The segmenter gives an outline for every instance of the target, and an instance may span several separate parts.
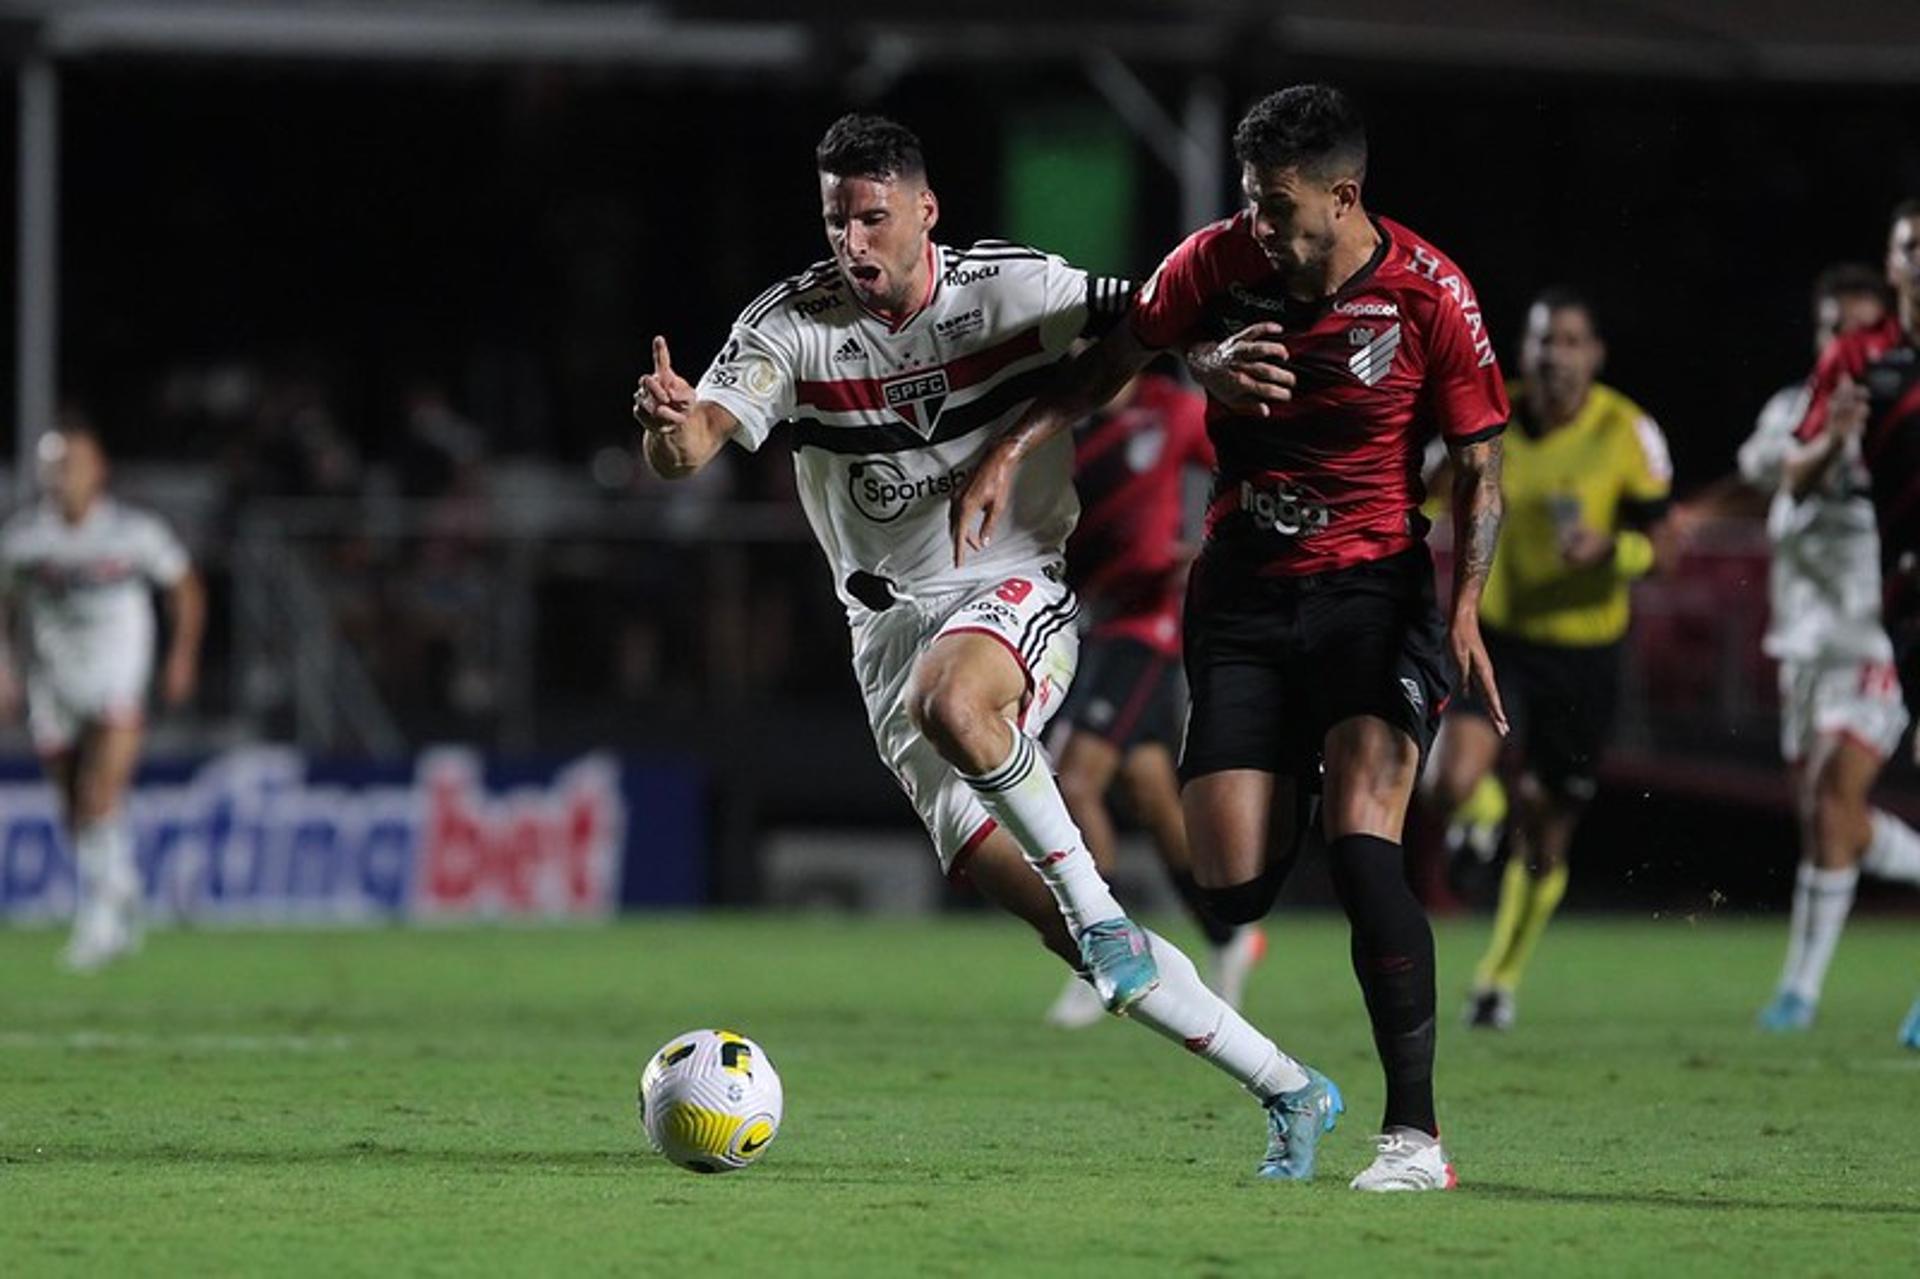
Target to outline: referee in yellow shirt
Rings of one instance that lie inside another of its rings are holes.
[[[1502,483],[1506,519],[1481,607],[1483,629],[1518,748],[1521,770],[1514,794],[1511,855],[1503,877],[1492,942],[1477,971],[1467,1017],[1472,1026],[1506,1029],[1514,1018],[1514,994],[1529,956],[1567,887],[1567,850],[1580,815],[1596,789],[1596,766],[1615,717],[1631,583],[1655,567],[1655,534],[1665,517],[1672,483],[1667,443],[1655,422],[1631,400],[1596,380],[1606,353],[1591,304],[1568,290],[1541,292],[1529,310],[1520,358],[1520,381],[1511,388],[1516,420],[1506,436]],[[1448,711],[1436,748],[1431,783],[1440,795],[1465,798],[1499,762],[1502,740],[1478,700],[1465,698]]]

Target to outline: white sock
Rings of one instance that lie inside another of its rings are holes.
[[[1782,976],[1782,987],[1813,1004],[1818,1002],[1838,939],[1851,908],[1859,873],[1857,869],[1824,870],[1802,863],[1797,878],[1791,925],[1793,932],[1789,950],[1788,965]]]
[[[132,906],[139,896],[140,885],[130,835],[116,813],[98,820],[79,824],[74,831],[74,844],[78,873],[78,901],[77,920],[93,912],[117,912]]]
[[[959,775],[971,786],[990,815],[1013,836],[1029,862],[1050,888],[1062,913],[1075,936],[1094,923],[1125,917],[1070,815],[1036,742],[1016,728],[1008,757],[984,776]]]
[[[1242,1084],[1256,1098],[1264,1103],[1277,1094],[1304,1087],[1309,1079],[1304,1069],[1203,984],[1193,963],[1175,945],[1148,930],[1148,934],[1159,975],[1159,986],[1129,1010],[1128,1016],[1201,1056]]]
[[[1870,814],[1872,835],[1860,865],[1861,870],[1878,878],[1915,883],[1920,883],[1920,833],[1899,818],[1875,808]]]

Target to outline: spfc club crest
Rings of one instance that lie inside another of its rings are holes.
[[[886,406],[910,426],[924,436],[930,436],[949,391],[948,379],[944,368],[936,368],[889,379],[881,384]]]

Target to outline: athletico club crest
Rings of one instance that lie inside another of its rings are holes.
[[[949,393],[949,384],[946,372],[942,367],[888,379],[881,384],[886,406],[910,426],[923,435],[931,435],[938,416]]]

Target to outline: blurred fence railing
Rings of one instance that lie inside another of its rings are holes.
[[[856,714],[843,618],[800,512],[781,502],[501,504],[453,499],[437,502],[278,501],[245,513],[232,547],[235,706],[260,735],[296,741],[310,750],[383,754],[423,740],[461,739],[507,751],[567,749],[634,728],[652,717],[735,716],[771,706],[819,706],[821,714]],[[1766,544],[1757,523],[1731,522],[1707,527],[1678,564],[1635,587],[1635,612],[1617,738],[1624,751],[1772,763],[1778,699],[1772,667],[1758,647],[1766,622]]]

